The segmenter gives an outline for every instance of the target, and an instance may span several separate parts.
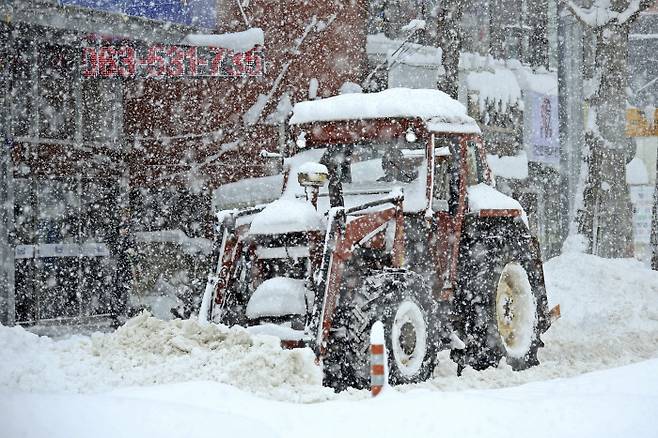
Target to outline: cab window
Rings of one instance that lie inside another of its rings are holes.
[[[466,181],[468,186],[476,185],[484,181],[484,168],[481,162],[477,147],[477,143],[473,141],[468,141],[467,144],[466,158],[467,170]]]

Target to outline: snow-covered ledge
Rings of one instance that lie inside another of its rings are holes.
[[[216,34],[190,34],[183,38],[181,44],[192,46],[215,47],[230,49],[236,52],[245,52],[250,50],[257,46],[264,46],[264,31],[260,28],[252,28],[245,31],[232,33]]]

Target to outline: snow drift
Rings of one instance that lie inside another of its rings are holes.
[[[145,312],[135,317],[110,335],[97,333],[89,337],[75,336],[69,339],[56,341],[30,333],[19,327],[9,328],[0,326],[0,343],[6,360],[0,361],[0,391],[38,391],[95,392],[108,390],[121,386],[160,384],[194,380],[209,380],[228,383],[252,392],[273,398],[290,397],[289,392],[311,385],[316,387],[315,392],[322,390],[320,369],[314,364],[314,354],[308,349],[282,350],[278,339],[270,336],[252,335],[240,327],[229,328],[219,325],[199,323],[193,320],[162,321]]]
[[[0,327],[0,346],[4,355],[0,365],[0,393],[31,392],[101,392],[120,387],[194,381],[212,381],[230,384],[258,395],[280,400],[307,402],[337,398],[368,398],[368,391],[352,391],[338,395],[321,386],[320,369],[314,365],[314,357],[310,349],[282,350],[276,338],[247,332],[243,329],[208,324],[202,325],[192,320],[161,321],[145,313],[134,318],[114,333],[77,336],[57,341],[32,334],[21,328]],[[461,378],[456,377],[456,367],[443,352],[433,379],[422,384],[398,387],[398,391],[409,391],[420,387],[447,390],[505,387],[536,381],[573,376],[591,371],[620,366],[658,357],[658,272],[651,271],[635,260],[609,260],[579,253],[570,252],[546,262],[545,271],[550,307],[560,302],[563,315],[543,337],[546,346],[539,351],[540,366],[518,373],[503,363],[497,368],[479,372],[467,368]]]

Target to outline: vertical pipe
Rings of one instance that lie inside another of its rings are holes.
[[[579,184],[581,164],[581,153],[584,142],[584,111],[583,104],[584,100],[583,85],[583,31],[581,25],[574,18],[567,14],[565,5],[561,1],[558,6],[558,101],[560,152],[560,165],[561,173],[567,180],[568,203],[570,232],[575,231],[575,219],[577,191],[579,190]]]

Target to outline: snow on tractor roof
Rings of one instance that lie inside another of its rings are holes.
[[[376,119],[385,118],[419,118],[425,121],[429,131],[469,133],[480,133],[480,129],[474,119],[468,116],[466,109],[461,103],[439,90],[425,89],[391,88],[377,93],[352,93],[318,100],[301,102],[294,106],[290,124],[297,125],[315,122],[321,122]]]

